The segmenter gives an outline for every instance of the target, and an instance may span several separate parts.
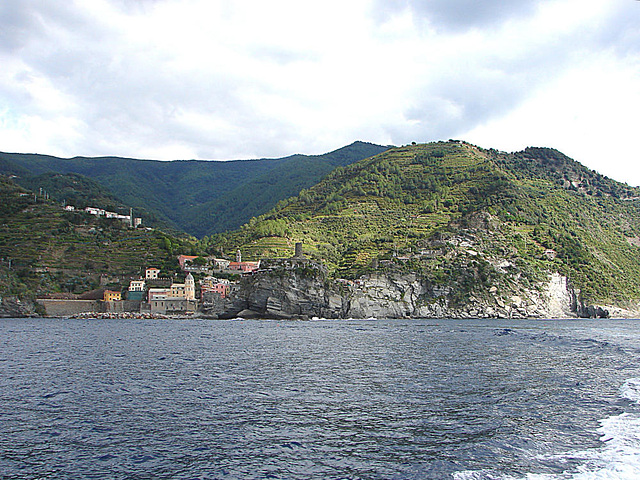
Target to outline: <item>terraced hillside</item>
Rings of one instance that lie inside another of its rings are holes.
[[[4,294],[67,292],[81,293],[96,287],[100,275],[139,275],[145,267],[156,266],[166,272],[172,272],[177,266],[175,254],[193,249],[193,241],[175,238],[158,231],[142,229],[129,229],[120,220],[99,218],[80,212],[70,212],[63,210],[59,204],[41,199],[6,178],[0,176],[0,260],[7,280],[0,290]]]
[[[303,242],[307,256],[325,263],[334,276],[354,278],[366,272],[392,270],[419,272],[432,283],[452,287],[463,296],[485,285],[536,284],[547,279],[552,271],[568,276],[587,300],[620,303],[640,299],[640,191],[602,176],[554,150],[532,148],[514,154],[482,149],[464,142],[450,141],[401,147],[335,170],[322,182],[279,204],[273,211],[251,220],[238,231],[214,237],[215,249],[230,252],[240,249],[246,258],[290,257],[295,242]]]
[[[108,203],[118,202],[140,211],[149,225],[175,229],[198,237],[237,228],[252,217],[267,212],[281,200],[299,193],[301,189],[314,185],[335,167],[346,165],[384,151],[389,147],[360,142],[354,143],[323,155],[294,155],[282,158],[233,161],[157,161],[110,157],[89,158],[79,157],[65,159],[45,155],[0,153],[0,174],[16,176],[16,181],[26,188],[37,189],[44,186],[54,187],[59,201],[63,200],[66,185],[52,182],[51,178],[57,178],[55,174],[75,174],[75,180],[91,187],[95,194],[99,189],[90,183],[98,183],[103,191],[101,196]],[[103,208],[107,205],[93,205]]]

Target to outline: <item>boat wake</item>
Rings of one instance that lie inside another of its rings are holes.
[[[536,457],[541,460],[552,461],[558,465],[566,464],[571,465],[565,472],[557,474],[542,474],[530,473],[523,476],[500,475],[489,471],[462,471],[454,473],[453,478],[457,480],[635,480],[640,479],[640,413],[637,409],[640,405],[640,378],[634,378],[626,381],[620,390],[620,397],[632,402],[630,410],[636,410],[609,417],[600,421],[600,439],[603,444],[600,448],[580,451],[571,451],[552,456],[548,455]]]

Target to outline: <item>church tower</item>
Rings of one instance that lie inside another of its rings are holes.
[[[193,277],[191,273],[188,273],[188,274],[185,279],[185,296],[186,300],[195,300],[195,282]]]

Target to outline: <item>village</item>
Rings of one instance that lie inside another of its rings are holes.
[[[239,277],[252,274],[260,268],[261,261],[242,261],[241,254],[238,250],[235,261],[223,259],[181,255],[176,258],[185,280],[178,282],[176,276],[163,276],[161,270],[152,266],[146,268],[144,274],[137,278],[130,279],[127,285],[120,289],[102,288],[80,298],[58,298],[54,295],[44,298],[38,298],[37,301],[44,306],[48,316],[120,316],[124,317],[138,315],[146,316],[193,315],[202,307],[227,298],[237,286]],[[113,279],[106,278],[103,283],[109,285]],[[199,278],[198,282],[194,279],[194,274]]]

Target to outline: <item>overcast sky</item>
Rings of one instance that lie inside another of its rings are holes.
[[[0,1],[0,151],[49,154],[65,157],[111,155],[158,159],[229,159],[278,157],[296,153],[319,154],[359,140],[394,145],[457,138],[488,148],[513,151],[532,145],[554,147],[591,168],[621,181],[640,186],[640,1],[628,0],[325,0],[321,2],[273,0],[4,0]]]

